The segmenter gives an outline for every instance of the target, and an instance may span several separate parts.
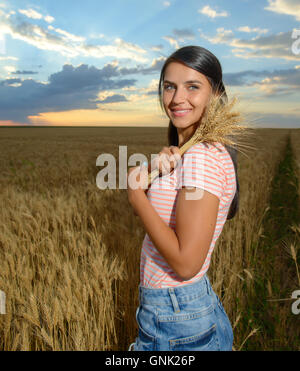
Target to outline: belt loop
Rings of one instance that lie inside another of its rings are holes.
[[[176,296],[174,290],[174,288],[170,288],[168,289],[170,297],[172,302],[173,308],[175,313],[179,313],[180,311],[180,310]]]
[[[208,278],[207,274],[205,274],[205,279],[207,291],[208,296],[209,295],[211,295],[211,288],[212,290],[210,282]]]

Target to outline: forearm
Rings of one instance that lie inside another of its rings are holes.
[[[140,218],[146,231],[156,248],[175,272],[180,276],[183,268],[184,268],[184,263],[182,260],[181,252],[178,239],[173,229],[168,226],[161,218],[152,205],[144,192],[135,192],[130,201],[131,204],[135,212]]]

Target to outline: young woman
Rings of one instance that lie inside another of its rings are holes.
[[[238,206],[238,186],[236,162],[236,151],[217,142],[213,144],[199,143],[192,146],[181,158],[178,149],[190,139],[201,121],[211,94],[223,94],[223,99],[227,99],[224,85],[222,81],[222,70],[218,59],[206,49],[196,46],[186,46],[174,52],[165,62],[162,69],[159,84],[159,96],[161,105],[170,120],[168,134],[169,147],[164,147],[149,169],[158,168],[161,176],[155,179],[145,193],[145,187],[133,187],[129,180],[132,172],[138,173],[137,181],[144,185],[149,177],[147,167],[136,167],[128,170],[128,198],[136,215],[140,217],[146,232],[141,253],[139,296],[140,305],[135,312],[139,330],[135,343],[130,345],[129,350],[167,351],[200,350],[232,350],[233,334],[230,322],[219,299],[213,290],[206,274],[215,244],[227,219],[231,219],[236,213]]]

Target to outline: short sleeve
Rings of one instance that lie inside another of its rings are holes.
[[[185,152],[181,160],[180,169],[178,175],[178,180],[177,187],[181,188],[184,186],[189,186],[203,189],[215,195],[216,195],[220,200],[224,191],[226,180],[226,178],[221,158],[218,154],[218,149],[211,144],[198,143]]]

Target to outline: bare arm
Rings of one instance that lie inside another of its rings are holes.
[[[129,200],[137,215],[140,217],[146,231],[157,249],[175,272],[184,280],[189,280],[199,272],[205,260],[213,235],[216,223],[219,203],[219,198],[204,190],[202,198],[197,198],[193,200],[187,199],[186,194],[198,189],[194,188],[190,189],[182,188],[179,192],[176,209],[176,231],[174,232],[161,218],[147,198],[143,190],[136,190],[131,193]]]

